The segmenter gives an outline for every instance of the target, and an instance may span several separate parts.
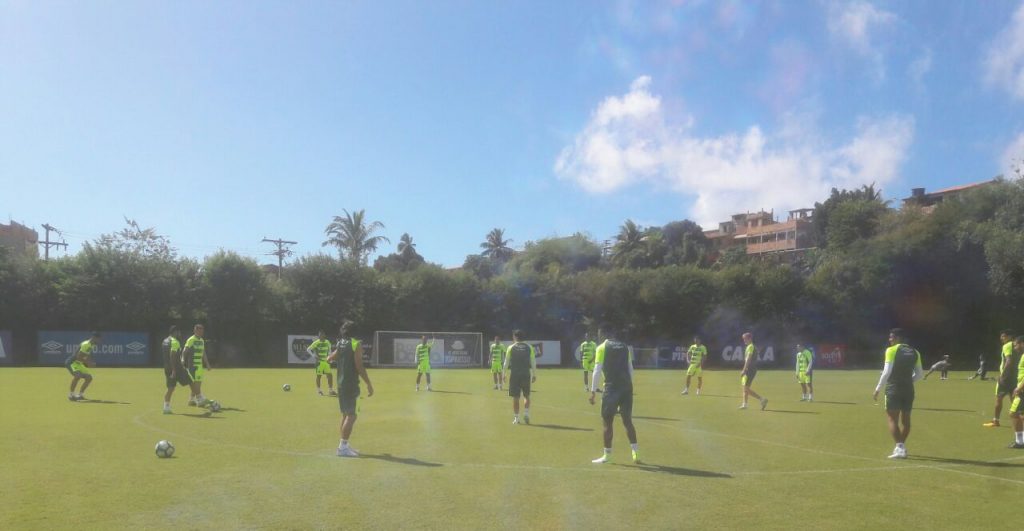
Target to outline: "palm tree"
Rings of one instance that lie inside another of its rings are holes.
[[[513,240],[504,240],[504,229],[494,228],[488,233],[484,242],[479,245],[484,249],[481,254],[502,263],[511,258],[514,252],[508,245]]]
[[[397,252],[402,258],[408,260],[417,255],[416,249],[416,244],[412,242],[412,237],[407,233],[403,233],[397,246]]]
[[[612,261],[617,265],[628,265],[635,260],[632,259],[637,253],[643,251],[646,238],[646,232],[629,218],[620,227],[619,233],[615,237],[616,241],[612,249]]]
[[[359,265],[365,265],[369,254],[375,251],[382,242],[391,243],[387,237],[373,235],[377,230],[385,228],[381,222],[377,221],[367,224],[365,220],[365,210],[361,210],[350,213],[344,209],[345,217],[334,216],[332,222],[325,228],[325,234],[329,236],[328,240],[323,242],[322,246],[335,246],[338,250],[340,258],[347,259]]]

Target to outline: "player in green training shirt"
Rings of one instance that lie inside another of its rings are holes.
[[[812,381],[813,361],[813,354],[811,350],[798,343],[796,346],[797,351],[796,358],[796,378],[802,389],[802,396],[801,401],[813,402],[813,385]]]
[[[180,356],[181,352],[180,331],[176,325],[172,325],[169,330],[169,336],[162,341],[162,351],[164,366],[166,390],[164,398],[163,414],[172,414],[170,403],[173,393],[178,385],[189,386],[191,382],[182,365]]]
[[[589,331],[587,332],[583,341],[580,346],[580,354],[581,364],[583,371],[584,390],[589,391],[590,387],[588,379],[591,372],[593,372],[597,346],[595,342],[590,339]]]
[[[339,328],[339,339],[334,350],[328,358],[328,362],[337,361],[338,379],[338,398],[341,415],[340,428],[341,439],[336,454],[340,457],[357,457],[360,453],[349,446],[349,440],[359,412],[358,402],[360,394],[359,379],[363,380],[367,387],[367,397],[373,397],[374,389],[363,364],[363,349],[360,340],[350,337],[350,331],[354,324],[346,320]]]
[[[762,397],[751,388],[752,383],[757,373],[757,349],[753,342],[752,332],[746,332],[742,335],[742,339],[746,345],[745,351],[744,366],[741,372],[742,398],[742,403],[738,409],[747,409],[748,403],[748,397],[752,397],[760,401],[761,410],[764,411],[767,405],[767,399]]]
[[[1024,449],[1024,354],[1024,336],[1017,336],[1013,341],[1013,348],[1015,353],[1019,358],[1017,373],[1017,385],[1013,394],[1013,400],[1010,407],[1010,415],[1013,421],[1015,434],[1015,439],[1009,448],[1018,449]]]
[[[707,355],[707,348],[703,345],[700,336],[694,336],[693,341],[695,342],[687,349],[687,360],[688,364],[687,373],[685,384],[681,394],[686,396],[689,392],[689,389],[692,377],[696,375],[698,384],[696,394],[699,396],[702,390],[702,377],[703,363]]]
[[[416,350],[417,371],[416,386],[416,391],[420,391],[420,384],[422,376],[426,374],[426,383],[427,391],[432,391],[431,384],[431,377],[430,354],[434,344],[434,338],[428,343],[426,334],[421,337],[421,343],[417,345]]]
[[[595,365],[590,392],[589,403],[593,405],[595,400],[597,378],[599,373],[603,375],[605,386],[602,402],[601,413],[603,425],[603,436],[604,450],[602,456],[591,461],[598,464],[607,463],[610,459],[612,447],[614,419],[616,413],[620,415],[630,443],[633,463],[639,463],[637,436],[632,420],[633,396],[633,364],[631,350],[626,344],[618,340],[615,331],[609,327],[604,327],[608,338],[596,349]]]
[[[992,421],[983,424],[984,427],[999,427],[1000,423],[999,419],[1002,409],[1004,397],[1011,395],[1015,388],[1015,382],[1018,376],[1013,354],[1013,347],[1011,339],[1013,336],[1013,332],[1009,330],[1003,330],[1000,334],[1000,341],[1002,345],[1000,363],[1000,373],[995,392],[995,402],[994,413]]]
[[[190,379],[192,394],[188,405],[205,406],[208,402],[202,392],[202,382],[204,381],[205,371],[210,370],[209,363],[205,353],[204,324],[195,324],[193,335],[186,341],[182,354],[182,364],[185,368]]]
[[[503,369],[503,358],[506,348],[500,340],[500,336],[496,335],[490,347],[491,358],[491,372],[495,390],[503,389],[504,379],[502,371]]]
[[[535,351],[533,346],[521,341],[521,333],[518,329],[513,334],[513,344],[508,347],[506,354],[503,371],[507,374],[508,391],[513,403],[513,409],[514,415],[513,424],[519,424],[520,396],[525,397],[523,423],[530,424],[530,409],[531,401],[530,396],[532,383],[536,382],[536,366]]]
[[[92,332],[89,338],[81,343],[77,352],[66,360],[65,367],[73,377],[70,386],[68,399],[72,401],[78,401],[87,400],[84,395],[86,390],[94,379],[89,367],[95,367],[95,363],[93,355],[101,340],[101,335],[97,332]],[[79,381],[83,382],[80,390],[76,394],[75,390]]]
[[[326,338],[325,332],[321,329],[318,333],[318,339],[311,343],[307,350],[308,353],[316,358],[316,386],[318,395],[324,396],[321,387],[321,380],[322,376],[326,375],[328,386],[328,391],[331,396],[337,396],[333,386],[332,375],[330,364],[327,360],[331,349],[331,343]]]
[[[904,334],[901,329],[895,328],[890,331],[888,339],[890,345],[885,354],[885,361],[882,373],[872,398],[876,401],[883,384],[885,388],[885,404],[890,433],[897,446],[888,458],[895,459],[906,459],[907,455],[905,444],[911,430],[911,413],[914,400],[914,382],[922,378],[923,372],[920,352],[904,343]]]

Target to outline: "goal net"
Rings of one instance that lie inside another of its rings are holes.
[[[430,357],[431,368],[480,367],[484,366],[483,347],[483,333],[467,332],[392,331],[377,331],[374,335],[373,362],[374,366],[399,366],[412,367],[416,365],[416,347],[421,341],[422,336],[427,336],[428,343],[433,339]]]

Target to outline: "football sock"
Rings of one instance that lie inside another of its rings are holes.
[[[340,441],[339,448],[344,448],[348,447],[348,441],[344,439],[341,439]]]
[[[631,448],[633,452],[638,451],[638,443],[631,443]]]
[[[901,449],[905,449],[904,443],[897,443],[896,446],[897,448]]]
[[[1019,444],[1024,444],[1024,432],[1020,431],[1019,431],[1017,432],[1016,433],[1016,442]]]

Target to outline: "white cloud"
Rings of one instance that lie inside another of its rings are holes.
[[[916,87],[923,90],[923,79],[930,71],[932,67],[933,56],[931,49],[926,49],[923,54],[913,61],[908,68],[908,75]]]
[[[1000,169],[1005,177],[1010,178],[1015,177],[1019,175],[1024,176],[1024,132],[1022,132],[1006,147],[1002,154],[1000,161]]]
[[[743,131],[706,138],[693,134],[693,117],[667,117],[660,97],[650,92],[650,77],[637,78],[626,95],[607,97],[593,112],[590,120],[570,145],[561,150],[553,169],[560,178],[571,181],[592,193],[608,193],[634,185],[654,185],[694,198],[689,216],[708,227],[736,212],[766,208],[778,211],[810,206],[826,197],[831,187],[850,188],[875,182],[881,187],[895,180],[914,136],[914,120],[907,115],[858,119],[855,137],[843,143],[829,144],[807,116],[789,116],[777,134],[766,134],[758,124]]]
[[[991,44],[984,60],[986,79],[989,83],[999,86],[1008,91],[1014,98],[1024,100],[1024,2],[1014,14],[1010,23],[995,38]]]
[[[897,19],[896,15],[883,9],[877,8],[868,2],[858,0],[842,4],[833,4],[829,10],[827,25],[830,32],[835,38],[872,63],[876,80],[881,81],[885,79],[885,68],[884,57],[880,46],[876,41],[877,34],[882,30],[892,25]]]

